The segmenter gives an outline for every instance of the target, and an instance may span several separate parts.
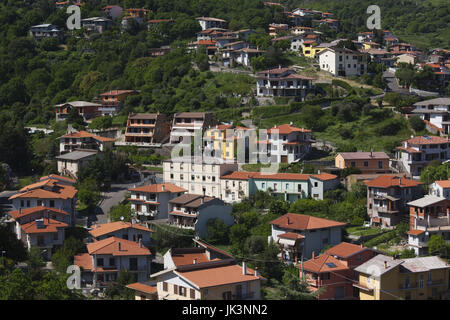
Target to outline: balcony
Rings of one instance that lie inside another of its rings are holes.
[[[407,290],[416,289],[418,288],[418,284],[416,281],[415,283],[411,283],[407,284],[403,283],[399,285],[399,289],[402,290]]]
[[[445,284],[444,280],[442,278],[441,280],[429,281],[427,281],[427,287],[433,287],[444,286]]]

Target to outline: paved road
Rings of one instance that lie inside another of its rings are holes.
[[[399,87],[397,79],[395,77],[394,73],[393,73],[388,70],[386,70],[383,74],[383,76],[385,79],[387,83],[387,87],[388,87],[390,91],[396,92],[404,94],[410,94],[409,90]]]
[[[113,184],[110,191],[102,194],[103,198],[101,201],[97,211],[97,215],[89,217],[89,221],[88,225],[95,223],[101,224],[109,222],[108,218],[108,214],[111,208],[120,203],[124,199],[128,189],[137,187],[143,185],[150,184],[152,180],[146,179],[138,182],[121,184]],[[156,183],[162,183],[162,174],[156,174]]]

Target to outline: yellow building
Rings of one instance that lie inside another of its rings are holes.
[[[303,42],[302,47],[302,52],[304,56],[310,58],[314,58],[316,53],[316,51],[314,47],[318,44],[316,41],[312,40],[307,40]]]
[[[378,49],[380,48],[380,44],[373,42],[364,42],[363,45],[365,51],[366,49],[366,51],[370,49]]]
[[[435,299],[440,300],[444,298],[449,288],[449,274],[450,266],[443,260],[435,256],[404,259],[394,259],[391,257],[380,254],[355,269],[359,274],[359,282],[353,285],[359,289],[359,294],[360,300],[418,300]]]
[[[231,160],[235,159],[237,151],[237,144],[239,138],[244,138],[244,133],[249,129],[244,127],[235,127],[231,124],[217,125],[207,130],[205,134],[206,140],[206,144],[205,148],[209,148],[210,150],[214,150],[213,152],[216,157],[220,156],[224,160]],[[218,151],[222,155],[216,154]],[[245,142],[246,147],[248,142]]]

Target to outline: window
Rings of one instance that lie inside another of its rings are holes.
[[[58,232],[57,232],[53,234],[53,240],[56,240],[54,241],[58,240]]]
[[[174,285],[173,288],[173,294],[178,294],[178,285]]]
[[[163,291],[167,292],[168,290],[168,283],[167,282],[163,282]]]
[[[274,183],[274,191],[277,191],[277,183]]]
[[[180,180],[184,180],[184,175],[182,174],[180,174]]]
[[[21,200],[20,202],[20,206],[23,207],[24,207],[24,200]]]
[[[115,258],[110,258],[109,261],[109,265],[111,266],[115,266]]]
[[[130,270],[132,271],[136,271],[138,269],[137,264],[137,258],[130,258],[129,260],[130,266]]]
[[[174,177],[174,175],[172,174],[170,174],[170,179],[173,179]]]
[[[103,266],[104,265],[104,261],[103,258],[97,258],[97,266]]]
[[[297,187],[298,191],[298,192],[302,192],[301,184],[298,184],[298,189]]]
[[[382,161],[378,161],[378,168],[381,169],[383,168],[383,162]]]
[[[329,280],[330,278],[330,273],[324,273],[322,274],[321,275],[321,279],[324,280]]]
[[[215,182],[215,178],[217,177],[213,176],[212,177],[212,181]]]
[[[356,165],[356,163],[355,162],[351,162],[351,167],[355,167]]]
[[[231,292],[232,291],[225,291],[227,292],[223,292],[222,296],[223,300],[231,300],[232,295]]]
[[[179,295],[186,297],[187,295],[187,288],[180,286],[179,289]]]
[[[286,183],[286,187],[284,188],[289,189],[289,183]]]
[[[364,167],[368,167],[368,161],[364,161]]]
[[[128,240],[128,234],[124,234],[123,236],[122,234],[122,239]]]
[[[318,187],[318,182],[314,182],[314,187]]]
[[[191,299],[195,299],[195,290],[194,289],[190,289],[190,297]]]
[[[265,183],[262,183],[261,186],[262,189],[265,189]]]
[[[51,208],[55,207],[55,201],[54,200],[50,200],[50,207],[53,207]]]
[[[42,200],[37,200],[37,206],[43,206],[43,204]]]
[[[30,200],[27,200],[27,207],[30,207]]]

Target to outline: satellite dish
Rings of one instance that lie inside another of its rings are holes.
[[[122,217],[121,215],[120,220],[123,221],[124,219],[123,215]]]

